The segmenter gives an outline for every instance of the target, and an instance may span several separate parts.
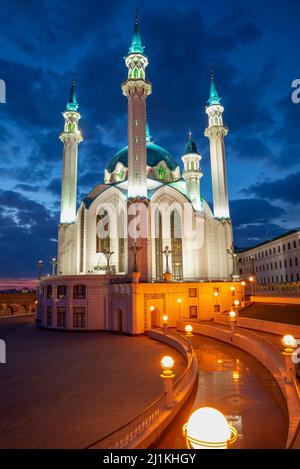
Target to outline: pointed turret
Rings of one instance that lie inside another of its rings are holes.
[[[185,154],[188,154],[193,153],[198,154],[197,146],[195,142],[193,141],[192,136],[192,132],[193,131],[189,130],[189,136],[188,141],[185,147]]]
[[[146,142],[149,143],[153,143],[153,141],[152,137],[150,133],[148,121],[146,119]]]
[[[195,210],[202,211],[203,207],[201,202],[200,191],[200,180],[203,175],[200,165],[201,157],[198,152],[196,143],[192,140],[192,133],[189,129],[189,134],[188,141],[185,147],[185,154],[181,157],[184,165],[184,170],[182,175],[186,182],[187,195],[190,199]]]
[[[215,85],[214,72],[214,68],[215,67],[211,66],[211,73],[210,92],[210,96],[208,102],[209,105],[219,105],[221,101],[221,99],[220,99]]]
[[[75,79],[73,76],[72,83],[69,98],[67,105],[67,111],[72,111],[77,112],[79,105],[78,106],[75,90]]]
[[[131,45],[129,49],[129,54],[139,53],[142,54],[144,53],[144,48],[141,43],[141,38],[139,29],[138,18],[138,8],[136,11],[135,19],[134,30]]]

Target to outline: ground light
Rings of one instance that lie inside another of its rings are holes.
[[[232,310],[232,311],[229,312],[229,316],[231,331],[233,334],[235,331],[235,326],[236,316],[236,312]]]
[[[162,320],[163,318],[163,328],[164,334],[167,334],[168,322],[168,317],[167,315],[163,315]]]
[[[249,279],[249,281],[251,285],[251,296],[253,296],[253,287],[254,277],[250,276]]]
[[[284,347],[283,356],[285,357],[285,361],[287,376],[287,381],[289,384],[293,383],[295,376],[296,373],[295,366],[294,362],[292,361],[292,357],[295,352],[295,348],[297,347],[297,343],[296,339],[291,335],[289,334],[284,336],[281,340],[282,343]]]
[[[188,352],[191,352],[192,348],[192,339],[193,335],[192,330],[193,332],[193,327],[190,325],[186,325],[185,327],[186,337],[188,345]]]
[[[235,428],[229,424],[224,415],[216,409],[209,407],[204,407],[198,409],[192,413],[187,423],[183,427],[183,433],[186,439],[187,447],[190,449],[226,449],[237,440],[237,432]]]
[[[164,356],[161,360],[160,365],[161,363],[162,372],[160,376],[163,380],[164,384],[165,399],[166,405],[169,408],[173,407],[174,403],[173,388],[173,380],[175,376],[172,369],[174,365],[174,359],[170,356]]]

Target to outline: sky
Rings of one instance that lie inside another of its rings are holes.
[[[149,59],[148,78],[152,83],[153,91],[146,104],[150,129],[154,141],[167,149],[180,163],[190,127],[202,158],[203,177],[201,181],[201,193],[210,204],[212,197],[208,139],[203,135],[207,122],[205,107],[209,92],[210,63],[214,63],[216,85],[224,107],[224,121],[229,129],[226,145],[230,207],[234,230],[235,245],[240,248],[248,247],[300,226],[300,105],[292,102],[292,81],[300,77],[300,29],[298,23],[300,4],[297,0],[241,1],[218,0],[217,4],[202,0],[139,0],[139,23],[145,52]],[[120,87],[126,76],[125,58],[131,40],[136,2],[127,0],[68,0],[3,0],[0,4],[0,78],[6,82],[6,104],[0,104],[0,285],[29,284],[37,274],[36,260],[43,258],[46,272],[51,269],[50,258],[57,253],[57,227],[59,219],[63,144],[58,139],[63,127],[62,113],[65,109],[73,73],[76,72],[76,89],[82,118],[80,122],[84,141],[79,147],[78,202],[103,178],[104,168],[116,152],[127,143],[127,104]]]

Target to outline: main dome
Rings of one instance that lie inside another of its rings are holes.
[[[163,160],[169,170],[174,171],[178,165],[176,160],[170,153],[160,146],[151,142],[146,142],[147,156],[147,165],[150,167],[154,167],[158,165]],[[128,169],[128,146],[126,146],[116,153],[108,165],[107,169],[110,173],[113,172],[118,162],[122,163]]]

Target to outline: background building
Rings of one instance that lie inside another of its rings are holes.
[[[290,282],[296,282],[300,281],[300,231],[294,230],[247,250],[238,254],[238,271],[241,276],[245,277],[251,275],[255,275],[258,284],[266,284]]]

